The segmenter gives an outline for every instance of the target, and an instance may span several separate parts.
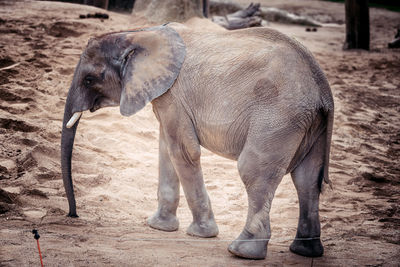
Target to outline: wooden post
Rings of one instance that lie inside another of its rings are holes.
[[[207,18],[209,18],[209,0],[203,0],[203,16]]]
[[[346,29],[346,38],[344,46],[344,49],[362,49],[369,50],[370,46],[369,16],[368,0],[346,0],[345,3]]]

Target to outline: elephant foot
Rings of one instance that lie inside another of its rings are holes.
[[[172,231],[176,231],[179,227],[179,222],[176,216],[171,214],[168,216],[161,216],[157,211],[157,213],[152,216],[153,217],[148,218],[147,222],[149,226],[155,229],[171,232]]]
[[[261,259],[265,259],[267,254],[267,250],[268,240],[259,240],[255,238],[253,234],[242,232],[238,238],[229,245],[228,251],[236,256],[249,259],[254,259],[256,260]]]
[[[187,230],[187,234],[194,236],[206,238],[214,237],[218,235],[219,231],[217,226],[214,220],[208,220],[210,221],[200,223],[192,222],[190,226],[189,226]]]
[[[290,246],[290,251],[294,252],[293,253],[308,257],[318,257],[322,256],[324,251],[323,246],[319,238],[318,239],[304,240],[294,240]]]

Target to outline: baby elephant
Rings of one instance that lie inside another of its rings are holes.
[[[192,29],[180,24],[174,23],[165,25],[137,30],[106,34],[90,40],[77,65],[66,103],[62,133],[61,148],[62,176],[69,204],[69,216],[77,217],[71,173],[71,158],[74,139],[80,115],[87,110],[94,111],[100,108],[119,105],[121,114],[125,116],[133,115],[150,102],[160,124],[158,209],[148,222],[151,227],[166,231],[178,230],[178,221],[176,214],[179,198],[179,185],[181,183],[194,219],[186,231],[190,236],[213,237],[219,233],[203,179],[200,163],[201,146],[217,154],[236,161],[240,175],[248,194],[248,215],[245,227],[236,240],[231,243],[228,250],[238,256],[251,259],[262,259],[266,257],[268,240],[271,236],[269,212],[276,188],[285,174],[291,173],[298,195],[300,206],[300,214],[296,237],[290,247],[292,252],[306,256],[314,257],[323,255],[323,247],[320,240],[319,197],[323,181],[328,182],[329,155],[332,131],[334,105],[330,87],[322,71],[308,50],[294,40],[274,30],[266,28],[256,28],[233,31],[206,32]]]

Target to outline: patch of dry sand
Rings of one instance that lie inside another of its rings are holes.
[[[236,169],[236,163],[222,158],[203,149],[202,163],[205,180],[221,234],[216,238],[203,240],[187,236],[184,231],[191,221],[191,216],[182,192],[178,213],[180,228],[177,232],[167,233],[149,228],[144,221],[156,210],[158,147],[158,124],[149,105],[133,117],[125,118],[115,108],[84,114],[77,133],[73,159],[73,178],[75,185],[79,219],[65,218],[68,209],[60,172],[60,135],[64,104],[75,66],[84,47],[91,36],[113,31],[130,29],[145,25],[145,20],[110,12],[110,20],[78,19],[79,14],[100,11],[92,7],[55,2],[1,1],[0,6],[0,68],[16,65],[0,72],[0,262],[4,266],[25,266],[39,264],[36,245],[30,230],[38,228],[45,265],[74,266],[103,265],[174,266],[237,266],[284,265],[345,266],[350,265],[393,266],[398,264],[400,244],[399,184],[400,112],[400,52],[385,48],[395,33],[392,27],[400,22],[398,13],[371,8],[371,21],[372,51],[342,51],[345,30],[343,25],[319,28],[317,32],[306,32],[304,27],[289,25],[269,24],[273,27],[297,39],[311,50],[325,71],[333,91],[336,107],[330,174],[334,190],[327,189],[321,198],[322,239],[325,246],[325,256],[317,259],[309,259],[289,253],[288,247],[296,232],[298,213],[298,200],[290,178],[286,176],[276,192],[271,214],[273,236],[269,246],[266,261],[252,261],[239,259],[227,253],[228,240],[236,237],[244,226],[247,210],[247,198]],[[315,1],[286,1],[262,1],[264,6],[284,7],[291,11],[318,17],[324,16],[327,23],[344,21],[344,10],[340,4]],[[142,239],[162,239],[158,241],[146,241]]]

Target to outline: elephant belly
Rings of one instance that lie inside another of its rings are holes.
[[[246,139],[248,128],[248,122],[239,118],[228,120],[226,118],[222,121],[210,120],[201,121],[197,121],[196,129],[199,141],[201,146],[213,152],[214,153],[229,159],[237,160],[243,148]]]

